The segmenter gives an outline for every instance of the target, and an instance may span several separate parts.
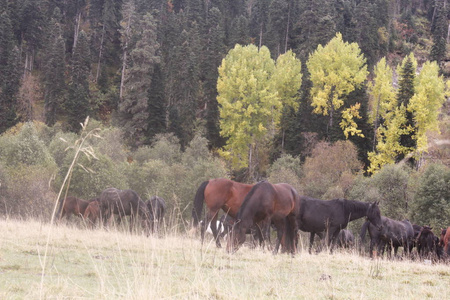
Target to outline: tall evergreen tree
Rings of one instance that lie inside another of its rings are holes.
[[[53,15],[48,31],[49,34],[46,40],[46,46],[43,55],[44,64],[42,73],[44,88],[44,105],[45,123],[49,126],[54,125],[57,120],[57,114],[64,102],[67,89],[65,81],[65,43],[62,37],[62,31],[60,22],[61,18],[60,10],[56,8]]]
[[[400,136],[400,145],[408,149],[414,149],[416,146],[416,142],[413,138],[414,133],[414,125],[413,116],[412,112],[405,110],[408,108],[410,100],[413,96],[415,92],[414,82],[415,80],[415,74],[417,67],[417,62],[412,52],[411,54],[404,58],[401,65],[398,69],[399,73],[399,87],[397,95],[398,106],[400,107],[402,111],[405,111],[406,122],[404,125],[408,133],[405,133]],[[400,160],[404,158],[404,154],[400,154],[397,159]]]
[[[71,78],[69,88],[69,95],[66,104],[67,121],[69,130],[77,132],[81,129],[80,125],[89,114],[89,103],[90,99],[89,84],[90,64],[91,64],[88,38],[85,32],[81,31],[78,36],[78,40],[73,52],[71,68]]]
[[[225,34],[223,26],[223,18],[221,12],[215,7],[209,11],[208,18],[208,26],[209,30],[207,34],[207,39],[205,44],[203,65],[202,68],[204,76],[203,85],[204,95],[206,99],[206,136],[210,143],[210,147],[217,148],[223,146],[224,142],[223,138],[220,136],[219,119],[219,113],[217,99],[217,88],[218,68],[225,55]]]
[[[439,63],[445,57],[446,53],[446,45],[447,41],[446,40],[447,36],[448,24],[447,15],[444,3],[444,0],[436,0],[435,3],[435,15],[434,22],[432,25],[432,31],[433,43],[431,51],[431,58]]]
[[[181,132],[176,133],[183,147],[187,145],[193,136],[194,123],[201,96],[200,75],[200,45],[198,29],[195,22],[190,29],[182,31],[180,37],[179,44],[173,48],[172,59],[168,62],[167,69],[170,75],[168,79],[166,88],[169,108],[175,107],[179,118]]]
[[[160,133],[164,133],[166,129],[166,107],[164,91],[164,85],[161,67],[160,68],[160,64],[156,64],[154,68],[150,86],[148,94],[148,123],[147,127],[146,136],[147,142],[151,142],[151,141],[155,135]]]
[[[17,99],[20,83],[20,57],[18,48],[16,44],[10,19],[8,14],[5,10],[0,16],[0,109],[0,134],[18,122],[17,109]]]
[[[130,54],[130,66],[125,75],[124,92],[123,97],[120,101],[119,106],[119,120],[124,129],[127,134],[130,144],[136,146],[140,144],[144,141],[148,120],[148,95],[151,83],[151,76],[154,66],[159,63],[160,58],[157,53],[159,48],[159,43],[157,42],[156,23],[153,16],[149,13],[142,17],[136,28],[136,32],[134,38],[137,42]]]

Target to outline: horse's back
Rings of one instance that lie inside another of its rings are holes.
[[[206,206],[210,209],[215,210],[224,209],[225,212],[233,216],[236,216],[238,211],[243,203],[244,199],[253,186],[253,185],[241,183],[224,178],[217,178],[209,181],[208,185],[205,188],[204,195],[204,199]]]

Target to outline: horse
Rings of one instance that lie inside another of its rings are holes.
[[[439,243],[439,244],[443,249],[444,256],[445,255],[450,256],[450,227],[446,228],[448,229],[442,229],[441,232]]]
[[[284,251],[294,253],[296,252],[297,236],[297,224],[296,220],[300,207],[300,198],[297,192],[293,187],[286,183],[272,184],[266,181],[261,181],[255,185],[246,196],[238,213],[236,222],[232,230],[231,236],[228,240],[227,247],[227,252],[235,252],[245,242],[246,232],[250,229],[252,225],[259,225],[263,227],[267,224],[273,224],[277,231],[277,241],[273,253],[276,254],[281,243]]]
[[[114,188],[108,188],[103,191],[100,196],[100,206],[104,225],[114,215],[118,215],[118,224],[120,224],[123,217],[126,216],[130,216],[130,232],[131,232],[136,215],[141,216],[142,226],[147,230],[149,227],[148,221],[149,217],[149,212],[147,207],[135,191],[131,190],[121,190]]]
[[[340,231],[346,228],[349,222],[364,217],[368,217],[376,225],[381,227],[381,214],[378,206],[378,202],[373,203],[369,203],[352,200],[341,199],[327,200],[323,200],[302,196],[300,211],[297,222],[300,230],[306,232],[310,232],[310,236],[309,253],[311,253],[315,234],[322,238],[324,234],[328,237],[326,242],[332,252],[333,245]]]
[[[370,220],[364,223],[361,229],[360,235],[362,242],[364,242],[367,228],[371,239],[370,244],[370,257],[373,257],[373,250],[376,245],[377,247],[377,253],[380,252],[384,254],[385,245],[388,249],[388,256],[391,257],[391,248],[394,247],[394,254],[396,257],[399,246],[403,246],[406,253],[410,253],[412,249],[414,238],[414,231],[412,225],[408,220],[398,221],[382,216],[381,219],[382,224],[381,228],[377,226],[374,226]]]
[[[90,202],[90,201],[85,200],[72,196],[70,196],[65,198],[59,210],[60,212],[60,216],[59,220],[61,220],[65,215],[68,220],[72,214],[81,217],[83,217],[84,214],[86,209]]]
[[[438,254],[438,259],[440,255],[440,254],[437,247],[438,246],[438,242],[436,244],[436,238],[439,242],[439,240],[434,234],[431,227],[427,226],[423,226],[419,233],[415,239],[417,250],[419,254],[419,256],[423,258],[428,257],[434,253]]]
[[[239,209],[243,202],[245,197],[254,185],[240,183],[224,178],[218,178],[203,182],[199,187],[195,195],[193,208],[192,210],[193,226],[197,227],[202,216],[203,203],[205,203],[207,210],[205,221],[202,223],[201,230],[201,240],[204,241],[204,234],[207,227],[210,224],[217,247],[221,248],[218,232],[216,227],[216,223],[220,209],[230,216],[236,219]]]
[[[97,221],[100,217],[100,198],[94,198],[89,204],[86,208],[86,209],[83,216],[90,226],[92,228],[94,227]]]
[[[162,224],[164,216],[166,209],[166,204],[164,199],[155,195],[145,202],[149,213],[150,220],[149,221],[150,229],[152,233],[156,230],[157,231],[159,227],[159,224]]]
[[[354,244],[354,237],[353,233],[349,230],[345,229],[341,229],[337,237],[337,246],[343,248],[351,248]]]

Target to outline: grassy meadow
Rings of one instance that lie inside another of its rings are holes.
[[[46,223],[36,221],[0,220],[0,299],[277,299],[449,299],[450,266],[444,263],[430,264],[421,261],[375,260],[360,256],[356,253],[345,252],[309,254],[304,249],[294,257],[285,254],[273,255],[266,250],[243,247],[230,256],[223,248],[218,250],[212,242],[201,244],[198,237],[193,237],[174,231],[162,237],[131,234],[124,230],[88,230],[78,226],[63,224],[51,227]],[[44,276],[42,267],[48,234],[50,238]]]

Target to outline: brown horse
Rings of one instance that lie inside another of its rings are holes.
[[[203,182],[198,189],[195,196],[193,210],[192,209],[193,225],[196,228],[202,217],[203,203],[205,203],[207,208],[206,220],[203,223],[201,227],[201,237],[203,242],[205,230],[211,222],[211,228],[217,247],[221,247],[218,231],[216,225],[220,208],[231,217],[236,218],[236,217],[245,197],[254,185],[244,184],[223,178],[218,178]]]
[[[443,247],[444,255],[450,256],[450,227],[446,228],[448,229],[442,229],[441,232],[439,243],[440,246]]]
[[[273,224],[277,231],[277,241],[273,252],[277,253],[281,243],[283,252],[291,252],[293,255],[296,251],[297,239],[297,233],[298,229],[297,220],[300,208],[300,198],[297,192],[293,187],[286,183],[272,184],[266,181],[263,181],[256,184],[246,196],[238,213],[236,222],[232,230],[231,238],[228,240],[227,249],[230,253],[236,251],[245,241],[247,231],[252,225],[266,224]]]
[[[100,217],[100,198],[95,198],[94,200],[90,202],[85,211],[83,216],[90,226],[92,228],[94,227],[97,221]]]
[[[80,217],[83,217],[84,214],[86,209],[90,202],[73,196],[70,196],[63,200],[62,206],[60,208],[60,221],[65,215],[68,220],[72,214]]]

